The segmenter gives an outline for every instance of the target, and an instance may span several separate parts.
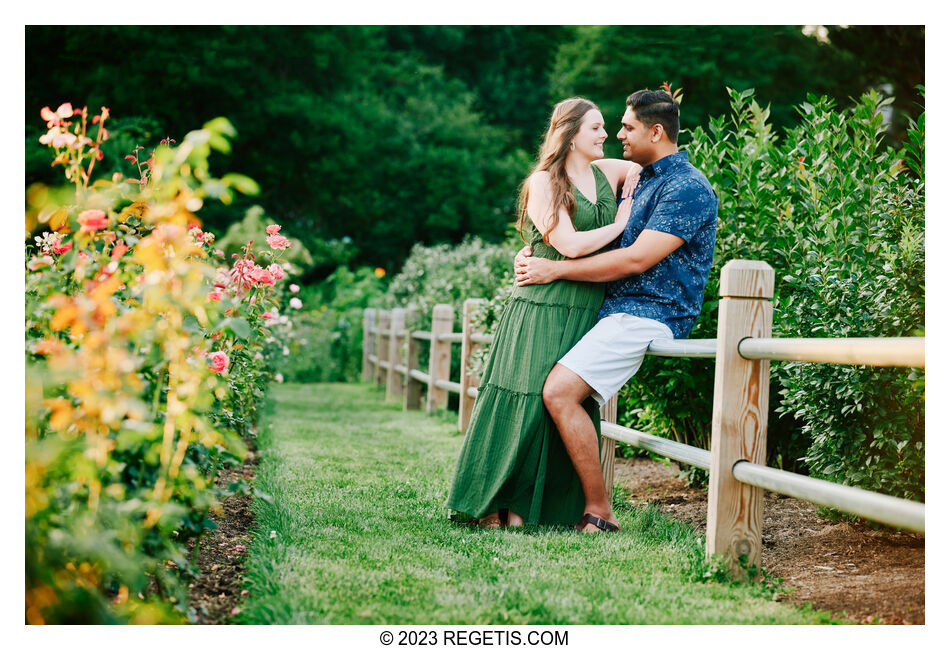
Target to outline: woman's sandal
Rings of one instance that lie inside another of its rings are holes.
[[[490,516],[478,520],[478,526],[482,528],[499,528],[507,526],[508,520],[508,509],[504,508],[500,508],[494,517]]]
[[[614,532],[619,531],[619,526],[609,521],[596,516],[590,513],[585,513],[581,520],[574,528],[577,531],[583,531],[588,524],[591,524],[605,532]]]

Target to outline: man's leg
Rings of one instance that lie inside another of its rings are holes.
[[[601,470],[597,433],[588,413],[582,405],[585,400],[592,395],[593,390],[587,382],[567,367],[557,363],[547,377],[542,394],[544,403],[555,423],[581,482],[585,498],[585,511],[616,524],[617,520],[612,511],[610,498],[607,494]],[[599,530],[592,524],[588,524],[584,530],[590,532]]]

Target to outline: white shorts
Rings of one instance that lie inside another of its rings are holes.
[[[594,390],[593,397],[602,406],[639,370],[649,345],[655,339],[674,339],[671,329],[661,322],[624,313],[614,313],[602,319],[558,362],[578,375]]]

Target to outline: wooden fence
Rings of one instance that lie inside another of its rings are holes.
[[[769,384],[768,360],[789,360],[824,363],[924,367],[925,338],[771,338],[774,271],[766,262],[732,260],[721,271],[719,314],[716,339],[656,340],[649,348],[648,355],[715,359],[715,370],[711,446],[709,451],[616,425],[616,396],[603,409],[601,460],[609,495],[612,491],[615,440],[621,441],[675,460],[704,468],[710,471],[706,555],[721,554],[731,561],[734,570],[740,570],[740,557],[747,565],[760,566],[762,542],[763,496],[765,489],[837,509],[903,529],[924,533],[924,504],[767,467],[765,463]],[[466,432],[480,379],[467,371],[473,348],[491,343],[492,336],[472,330],[472,313],[479,300],[469,299],[464,302],[461,332],[453,332],[454,313],[451,305],[434,306],[431,331],[411,331],[406,327],[417,315],[404,309],[380,310],[366,309],[364,321],[363,377],[386,386],[386,399],[401,398],[406,409],[421,409],[424,386],[426,411],[447,407],[449,392],[459,394],[459,431]],[[450,379],[452,344],[461,344],[461,373],[458,383]],[[428,373],[417,368],[419,348],[424,340],[430,345]]]

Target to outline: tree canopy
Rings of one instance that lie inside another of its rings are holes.
[[[239,131],[231,156],[212,163],[253,177],[263,189],[259,196],[238,199],[232,207],[207,205],[200,213],[207,227],[223,230],[255,203],[315,251],[347,251],[315,256],[314,275],[323,275],[343,261],[397,269],[414,243],[456,242],[468,233],[499,241],[513,219],[518,185],[529,168],[554,102],[579,93],[599,103],[609,124],[618,123],[627,94],[642,87],[657,88],[663,81],[684,89],[683,128],[695,127],[728,110],[726,87],[755,88],[760,101],[771,104],[772,121],[778,128],[793,124],[795,107],[811,91],[843,100],[871,85],[890,83],[902,107],[914,102],[906,96],[923,69],[923,27],[889,27],[887,31],[831,30],[831,43],[822,43],[803,34],[800,26],[745,27],[375,26],[269,27],[43,26],[26,30],[26,182],[54,180],[45,149],[34,145],[44,130],[39,108],[65,103],[111,107],[111,134],[101,172],[132,171],[124,157],[136,144],[151,148],[163,137],[179,138],[216,116],[226,116]],[[865,52],[872,37],[888,39],[890,60],[901,60],[899,69]],[[606,155],[619,156],[619,147],[610,144]]]

